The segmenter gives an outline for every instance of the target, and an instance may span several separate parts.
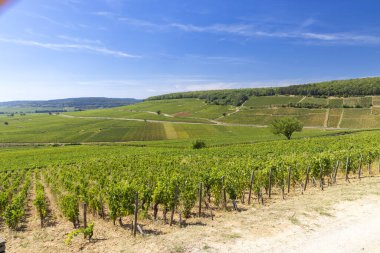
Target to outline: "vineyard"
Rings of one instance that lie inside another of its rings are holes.
[[[83,233],[86,239],[96,238],[96,225],[99,220],[107,221],[114,226],[128,227],[135,234],[145,234],[144,224],[161,221],[168,226],[186,227],[195,216],[213,220],[215,212],[239,210],[254,205],[267,205],[273,197],[287,198],[290,192],[301,195],[310,188],[319,188],[322,192],[327,187],[333,187],[338,180],[350,183],[350,179],[378,175],[380,168],[379,132],[374,131],[339,136],[308,138],[290,141],[269,141],[256,144],[223,146],[197,150],[178,148],[132,147],[81,147],[82,155],[73,156],[64,154],[69,150],[57,148],[55,159],[50,159],[51,154],[44,155],[43,148],[38,156],[39,164],[32,155],[21,156],[25,150],[13,150],[11,154],[20,154],[17,166],[1,169],[0,207],[1,217],[0,224],[10,230],[23,230],[28,200],[32,202],[41,227],[45,227],[48,209],[55,203],[58,211],[72,226],[73,233],[67,231],[70,242],[74,235]],[[12,165],[12,158],[5,153],[0,161],[8,160]],[[87,156],[86,149],[89,155],[96,148],[98,153]]]

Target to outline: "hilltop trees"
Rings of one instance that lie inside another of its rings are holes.
[[[303,127],[303,124],[297,119],[293,117],[286,117],[284,118],[276,119],[272,122],[271,127],[272,132],[275,134],[281,134],[285,136],[288,140],[290,140],[293,133],[302,131]]]
[[[240,106],[252,96],[263,96],[286,95],[311,96],[316,97],[326,97],[333,96],[340,97],[367,96],[380,95],[380,77],[376,77],[372,78],[367,78],[331,81],[298,85],[293,85],[285,87],[253,88],[219,90],[197,91],[174,93],[151,97],[146,100],[178,99],[185,98],[193,98],[204,99],[208,104],[223,105],[229,105]]]

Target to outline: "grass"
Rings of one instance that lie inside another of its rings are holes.
[[[232,123],[246,124],[269,125],[275,118],[287,116],[291,117],[295,117],[299,119],[306,126],[323,126],[326,110],[324,109],[316,109],[294,108],[283,108],[272,108],[260,109],[244,110],[222,119],[223,122]]]
[[[344,106],[355,107],[369,108],[371,106],[372,102],[372,97],[352,97],[348,98],[344,98]]]
[[[232,106],[212,105],[206,104],[203,100],[195,99],[174,99],[170,100],[146,101],[145,102],[139,103],[125,107],[130,110],[143,111],[151,111],[155,112],[159,110],[163,113],[173,115],[176,119],[189,118],[201,118],[214,119],[220,117],[225,113],[227,113],[231,110],[233,110]]]
[[[330,109],[328,121],[328,127],[337,127],[342,113],[343,109],[339,108],[332,108],[334,109]]]
[[[371,109],[361,109],[345,108],[344,111],[344,116],[341,125],[341,127],[346,128],[379,128],[380,126],[380,116],[378,115],[371,114]]]
[[[287,105],[290,103],[295,103],[299,102],[302,98],[301,96],[267,96],[257,97],[253,96],[249,98],[249,99],[245,104],[246,107],[269,107],[276,106]]]
[[[330,108],[342,108],[343,106],[343,99],[341,98],[331,98],[328,100],[328,104]]]
[[[268,128],[261,128],[246,126],[227,126],[211,124],[176,124],[168,122],[161,123],[149,122],[125,121],[125,120],[69,118],[62,117],[58,115],[35,114],[24,116],[17,116],[12,117],[0,116],[0,143],[71,143],[94,142],[115,142],[138,141],[164,141],[169,140],[181,142],[187,145],[196,139],[204,139],[210,144],[240,143],[282,139],[282,137],[273,135]],[[306,130],[303,132],[295,135],[295,137],[323,135],[325,132],[318,130]],[[3,124],[7,121],[8,125]]]
[[[302,226],[302,224],[299,219],[296,218],[295,214],[295,212],[292,216],[288,217],[289,221],[293,224],[298,226]]]
[[[121,118],[144,119],[150,120],[171,121],[196,122],[210,122],[206,119],[215,119],[223,116],[223,113],[228,113],[233,111],[233,107],[229,106],[215,105],[207,105],[204,101],[197,99],[175,99],[171,100],[167,100],[147,101],[127,106],[114,108],[67,113],[69,115],[75,116],[96,117],[110,117]],[[160,110],[160,114],[156,113]]]
[[[333,215],[327,211],[326,212],[326,208],[319,206],[320,207],[315,207],[314,210],[315,211],[320,215],[322,216],[333,217]]]
[[[110,142],[140,140],[157,140],[166,139],[165,132],[162,123],[151,123],[127,121],[87,119],[65,118],[55,115],[35,114],[24,116],[0,117],[0,142],[64,142],[68,143],[85,142]],[[8,125],[3,124],[7,121]]]
[[[373,106],[380,106],[380,96],[373,96],[372,98],[372,102]]]
[[[319,105],[323,105],[323,106],[328,104],[328,99],[324,98],[308,97],[306,97],[301,103],[315,104]]]

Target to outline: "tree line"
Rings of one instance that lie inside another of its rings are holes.
[[[375,77],[371,78],[352,79],[344,80],[337,80],[324,82],[295,85],[284,87],[254,88],[235,89],[223,90],[195,91],[174,93],[151,97],[146,100],[180,99],[185,98],[193,98],[204,99],[208,104],[223,105],[229,105],[240,106],[251,96],[263,96],[286,95],[295,95],[319,97],[326,97],[333,96],[342,97],[365,96],[380,95],[380,77]]]

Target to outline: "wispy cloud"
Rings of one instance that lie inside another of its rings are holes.
[[[80,38],[64,35],[59,35],[56,37],[67,41],[78,43],[85,44],[95,44],[99,45],[104,44],[99,40],[94,40],[82,38]]]
[[[197,55],[187,55],[183,58],[198,60],[203,62],[204,63],[224,63],[236,65],[243,64],[247,64],[252,63],[255,61],[252,59],[242,57],[222,56],[217,56]]]
[[[140,56],[129,54],[125,52],[111,49],[105,47],[86,44],[72,43],[74,44],[58,43],[48,43],[31,40],[15,39],[0,37],[0,43],[6,43],[25,46],[29,46],[36,47],[53,50],[69,50],[86,51],[106,55],[115,57],[126,58],[140,58]]]
[[[126,24],[133,27],[144,28],[148,31],[162,31],[166,32],[175,30],[190,33],[208,33],[233,35],[250,38],[267,38],[290,39],[308,42],[318,42],[326,44],[344,44],[351,45],[374,44],[380,44],[380,36],[364,34],[353,32],[337,32],[333,33],[321,32],[316,32],[311,28],[318,23],[318,20],[311,18],[306,19],[299,25],[292,25],[287,24],[285,28],[278,24],[276,28],[271,25],[267,27],[263,24],[258,25],[251,22],[248,22],[228,24],[219,23],[207,25],[196,25],[177,22],[171,23],[160,23],[134,18],[121,16],[115,13],[109,12],[95,12],[94,15],[103,16]]]
[[[92,12],[91,14],[97,16],[109,18],[114,18],[118,15],[116,14],[111,12],[105,11],[100,11],[96,12]]]
[[[249,37],[266,37],[275,38],[294,39],[313,40],[333,43],[356,44],[380,44],[380,36],[366,35],[359,34],[353,33],[319,33],[315,32],[287,31],[273,31],[275,32],[268,31],[256,30],[254,26],[250,25],[242,24],[232,25],[218,24],[207,26],[197,26],[190,24],[182,24],[174,23],[170,25],[170,26],[186,32],[211,33],[224,33],[237,35]],[[310,25],[315,21],[308,20],[303,24],[304,28]]]
[[[170,26],[159,24],[155,24],[155,23],[139,19],[132,18],[126,17],[119,17],[118,20],[131,26],[135,26],[135,27],[151,29],[158,30],[162,30],[170,28],[168,27]]]
[[[253,30],[255,28],[251,25],[241,24],[215,24],[207,26],[198,26],[190,24],[173,23],[169,26],[186,32],[200,32],[221,33],[228,33],[247,36],[252,36],[256,34],[257,32]]]

